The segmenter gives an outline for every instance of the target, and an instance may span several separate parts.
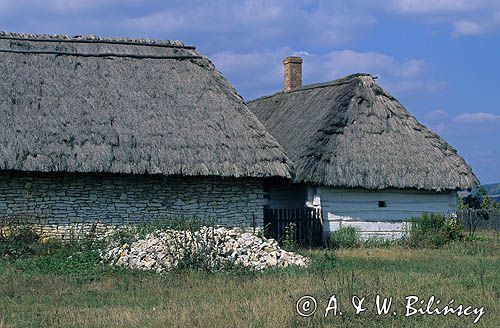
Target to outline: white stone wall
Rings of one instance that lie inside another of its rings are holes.
[[[252,226],[254,221],[257,226],[263,225],[263,188],[261,179],[224,179],[216,177],[169,177],[146,175],[118,175],[84,174],[0,172],[0,217],[24,217],[37,220],[43,224],[57,224],[71,222],[87,222],[96,221],[111,224],[133,223],[170,217],[180,217],[215,220],[219,224],[233,226]]]

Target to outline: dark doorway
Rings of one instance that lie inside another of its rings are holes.
[[[303,246],[321,246],[323,243],[323,229],[321,208],[303,207],[305,208],[264,208],[264,222],[265,236],[268,238],[275,238],[281,245],[287,235],[295,239],[298,245]]]

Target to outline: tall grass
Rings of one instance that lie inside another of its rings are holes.
[[[331,233],[328,245],[333,249],[348,248],[352,248],[357,247],[361,245],[361,241],[359,232],[356,228],[348,226],[349,227],[343,227]]]
[[[79,266],[79,270],[55,271],[53,267],[33,264],[41,257],[28,257],[18,261],[0,261],[0,323],[7,327],[270,327],[471,327],[471,318],[451,316],[377,316],[371,311],[356,316],[349,304],[352,295],[367,296],[367,305],[370,309],[374,306],[372,297],[377,293],[395,298],[398,311],[402,310],[402,299],[408,295],[427,297],[434,295],[445,302],[452,298],[457,302],[486,307],[486,313],[476,327],[495,327],[500,319],[500,275],[500,244],[497,234],[482,234],[480,239],[469,242],[451,242],[439,249],[413,249],[400,245],[366,248],[352,248],[335,251],[321,249],[305,251],[314,261],[309,268],[274,269],[263,272],[231,271],[211,273],[190,269],[159,275],[147,272],[115,269],[81,257],[74,261],[89,264]],[[318,306],[323,309],[332,293],[336,295],[343,310],[342,316],[324,318],[324,312],[319,310],[311,318],[301,318],[295,312],[295,303],[302,295],[313,295],[318,301]],[[45,258],[64,257],[59,253]]]
[[[414,247],[441,247],[451,241],[458,240],[462,240],[464,236],[461,225],[457,222],[456,217],[447,218],[445,215],[436,213],[425,213],[419,217],[412,219],[411,222],[408,241],[409,246]]]

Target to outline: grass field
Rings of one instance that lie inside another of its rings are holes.
[[[311,250],[302,252],[314,260],[308,269],[289,268],[258,273],[251,273],[235,270],[223,273],[210,273],[186,270],[160,275],[144,272],[128,271],[99,265],[93,253],[68,254],[63,253],[14,261],[0,260],[0,327],[318,327],[497,327],[500,320],[500,245],[498,235],[483,234],[480,241],[450,244],[441,249],[410,249],[400,246],[346,249],[334,252],[330,250]],[[484,307],[485,313],[477,324],[473,324],[476,315],[465,316],[419,315],[405,317],[405,298],[409,295],[415,295],[426,300],[432,295],[441,300],[441,305],[446,305],[453,297],[455,306],[460,304]],[[303,295],[315,296],[318,305],[316,313],[310,317],[304,318],[296,314],[296,301]],[[375,294],[394,298],[394,304],[389,315],[377,315],[374,309]],[[342,315],[324,317],[324,310],[332,293],[336,295]],[[350,302],[353,295],[366,296],[366,311],[356,316]]]

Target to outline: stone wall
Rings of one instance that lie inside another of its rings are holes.
[[[31,219],[35,218],[39,224],[56,224],[97,221],[109,224],[135,223],[144,221],[183,216],[187,218],[214,219],[217,224],[237,226],[263,226],[263,188],[261,179],[225,179],[213,177],[168,177],[148,175],[122,175],[43,173],[0,172],[0,217],[23,217]]]

